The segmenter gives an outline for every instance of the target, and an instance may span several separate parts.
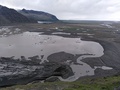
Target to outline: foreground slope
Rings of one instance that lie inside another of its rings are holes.
[[[5,88],[1,88],[0,90],[120,90],[119,83],[120,76],[114,76],[105,78],[93,79],[85,79],[80,81],[72,82],[53,82],[39,83],[41,82],[37,83],[31,83],[27,85],[18,85],[10,87]]]

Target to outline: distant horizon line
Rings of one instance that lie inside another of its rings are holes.
[[[61,21],[109,21],[120,22],[120,20],[94,20],[90,19],[92,20],[83,19],[79,20],[81,19],[78,20],[72,19],[58,19]]]

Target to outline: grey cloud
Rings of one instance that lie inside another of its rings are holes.
[[[45,11],[53,14],[57,16],[58,18],[63,19],[87,19],[91,20],[89,19],[100,20],[120,20],[120,0],[36,0],[32,1],[28,0],[0,0],[0,4],[5,5],[9,7],[15,8],[19,9],[17,8],[35,9],[33,10]]]

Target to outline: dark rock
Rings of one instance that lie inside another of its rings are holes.
[[[41,60],[37,54],[36,56],[30,57],[27,58],[29,59],[33,62],[35,62],[39,64],[41,61]]]
[[[59,53],[54,53],[47,57],[47,58],[50,62],[67,62],[65,61],[70,60],[75,61],[76,59],[74,55],[69,53],[63,52],[57,52]],[[57,60],[58,61],[56,61],[56,60]]]
[[[45,80],[45,82],[49,82],[60,81],[57,76],[52,76],[50,77]]]
[[[108,76],[112,76],[118,73],[117,72],[117,71],[113,69],[109,70],[104,70],[100,68],[98,68],[94,71],[95,73],[95,77],[98,77],[96,76],[101,77]]]
[[[25,56],[21,56],[21,60],[24,60],[22,61],[26,60]]]
[[[39,59],[39,56],[37,54],[36,56],[30,57],[27,58],[32,60],[36,59]]]
[[[42,80],[51,81],[58,80],[54,78],[49,79],[51,78],[48,77],[55,76],[61,76],[63,78],[67,78],[72,75],[73,75],[72,69],[68,65],[55,62],[48,62],[41,64],[36,64],[37,62],[32,63],[34,62],[31,60],[26,60],[22,61],[20,60],[16,60],[9,58],[5,59],[7,58],[4,57],[0,59],[0,87],[3,86],[8,86],[18,84],[26,84],[34,81],[38,81]],[[25,59],[25,57],[21,57]]]
[[[120,85],[118,88],[114,88],[114,90],[120,90]]]
[[[69,72],[73,70],[67,65],[62,65],[54,71],[55,75],[57,75],[57,74],[61,76],[61,77],[65,79],[69,77],[70,76],[74,75],[73,72]]]
[[[1,57],[1,59],[8,60],[13,59],[13,57]]]
[[[41,55],[41,59],[45,58],[44,57],[44,55]]]

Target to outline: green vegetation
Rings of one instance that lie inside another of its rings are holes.
[[[62,81],[58,82],[54,82],[38,83],[32,83],[25,85],[18,85],[10,87],[5,88],[1,88],[0,90],[114,90],[114,88],[120,86],[120,76],[113,76],[111,77],[106,77],[102,78],[90,79],[86,78],[88,79],[79,80],[81,81],[69,82],[60,82]]]

